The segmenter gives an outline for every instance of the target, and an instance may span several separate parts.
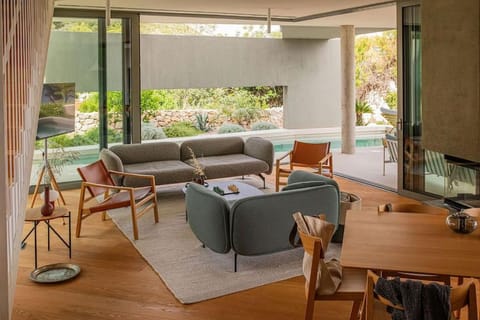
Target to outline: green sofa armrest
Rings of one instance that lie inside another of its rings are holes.
[[[206,188],[198,184],[190,183],[187,188],[185,200],[188,222],[193,232],[200,242],[213,251],[220,253],[225,253],[229,252],[231,248],[230,239],[230,210],[229,205],[225,198]]]

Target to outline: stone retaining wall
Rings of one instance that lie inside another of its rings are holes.
[[[197,109],[186,109],[184,110],[162,110],[152,115],[147,115],[150,120],[149,121],[153,123],[158,127],[166,127],[176,122],[183,121],[188,121],[194,124],[196,123],[196,115],[204,113],[208,114],[209,123],[212,128],[217,128],[226,122],[235,123],[231,118],[224,114],[220,114],[219,110]],[[76,112],[75,133],[80,134],[97,127],[99,121],[97,112],[87,113]],[[281,129],[283,126],[283,107],[263,110],[261,117],[258,121],[264,121],[272,123]],[[122,129],[122,115],[119,113],[110,113],[108,117],[109,119],[109,128]],[[242,125],[249,128],[249,124],[243,123]]]

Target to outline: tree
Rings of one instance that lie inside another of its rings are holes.
[[[386,97],[392,82],[396,84],[397,76],[397,57],[396,40],[397,38],[396,31],[389,31],[374,35],[361,36],[357,37],[355,47],[356,73],[356,99],[362,101],[366,101],[369,93],[373,91],[377,93],[384,98]]]

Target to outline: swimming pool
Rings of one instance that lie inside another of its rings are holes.
[[[360,139],[356,139],[356,147],[374,147],[382,145],[382,138],[362,138]],[[288,141],[274,141],[273,143],[275,152],[287,152],[293,149],[293,139]],[[331,149],[341,149],[341,140],[316,139],[300,139],[304,142],[315,143],[326,142],[331,141]]]

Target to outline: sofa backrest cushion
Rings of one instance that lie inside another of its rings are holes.
[[[310,182],[314,181],[318,182],[322,182],[326,184],[334,186],[339,191],[339,187],[336,181],[330,178],[321,175],[306,171],[300,170],[295,170],[289,175],[287,185],[288,185],[300,182]]]
[[[281,191],[285,191],[299,189],[310,187],[325,185],[326,185],[326,183],[322,181],[308,181],[304,182],[298,182],[289,184],[284,187]]]
[[[229,214],[230,212],[228,203],[225,198],[199,184],[194,183],[190,183],[187,188],[185,201],[188,218],[188,222],[193,232],[200,241],[206,246],[212,250],[219,253],[226,253],[230,251],[230,235]]]
[[[323,185],[263,195],[241,199],[235,202],[231,209],[231,245],[234,251],[242,255],[256,255],[276,252],[292,248],[289,241],[289,235],[295,223],[292,214],[299,211],[306,215],[312,215],[325,214],[328,222],[338,225],[339,200],[338,192],[334,186],[328,185]]]
[[[193,139],[184,141],[181,145],[181,160],[185,161],[192,158],[188,147],[192,149],[195,155],[198,158],[202,157],[215,156],[244,153],[244,140],[240,137],[217,137],[215,138],[211,138]]]
[[[156,161],[171,160],[180,160],[180,148],[177,143],[171,142],[152,142],[154,143],[130,144],[123,144],[110,147],[110,150],[119,156],[124,165],[130,164]]]
[[[122,161],[118,155],[108,149],[104,148],[100,151],[99,157],[100,155],[100,158],[104,163],[108,170],[110,170],[122,172],[125,170],[124,169]],[[116,185],[122,185],[122,180],[124,179],[118,175],[113,175],[112,177]]]

